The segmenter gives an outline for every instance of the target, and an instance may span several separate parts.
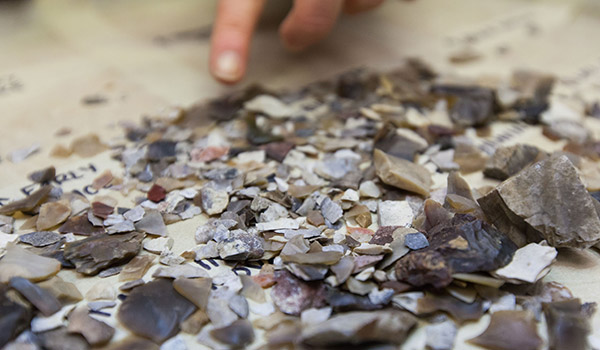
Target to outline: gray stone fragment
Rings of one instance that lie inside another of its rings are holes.
[[[225,260],[248,260],[261,258],[264,252],[262,240],[255,234],[241,230],[235,230],[230,232],[230,236],[217,244],[220,257]]]
[[[429,243],[426,237],[423,233],[419,232],[415,233],[410,233],[405,236],[404,244],[409,248],[413,250],[416,250],[424,248],[429,246]]]
[[[330,223],[334,223],[338,221],[343,215],[343,211],[340,205],[333,201],[327,196],[321,203],[321,212],[324,218],[330,222]]]
[[[39,231],[37,232],[33,232],[26,234],[20,236],[19,238],[20,242],[24,243],[29,244],[35,247],[44,247],[56,243],[60,241],[62,237],[61,235],[51,231]]]
[[[165,236],[168,234],[167,229],[162,216],[159,211],[153,210],[148,210],[142,219],[135,223],[135,229],[149,234],[161,236]]]
[[[62,308],[60,301],[49,292],[26,279],[21,277],[14,277],[9,281],[9,286],[17,291],[39,310],[41,311],[44,316],[51,316]]]

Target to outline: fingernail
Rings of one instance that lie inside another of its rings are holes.
[[[242,64],[240,55],[234,51],[224,51],[217,57],[214,74],[220,79],[227,81],[236,81],[241,78],[242,70]]]

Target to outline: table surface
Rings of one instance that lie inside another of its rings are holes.
[[[112,166],[106,155],[91,160],[74,157],[59,159],[49,157],[49,151],[58,143],[67,145],[72,138],[94,132],[101,134],[104,142],[121,134],[118,123],[125,121],[137,122],[142,115],[152,115],[169,106],[187,106],[204,99],[217,96],[231,89],[214,82],[207,71],[210,29],[216,1],[171,0],[87,1],[75,0],[31,1],[0,1],[0,171],[0,197],[17,197],[27,173],[54,164],[60,173],[91,162]],[[517,68],[530,68],[554,73],[560,79],[554,92],[567,99],[600,98],[600,46],[595,35],[600,29],[600,10],[594,1],[558,1],[462,0],[447,1],[423,0],[409,2],[388,0],[379,10],[360,16],[344,16],[329,37],[313,49],[301,54],[290,54],[280,46],[276,32],[277,16],[273,9],[258,29],[252,46],[249,74],[240,86],[258,82],[270,88],[293,88],[324,77],[329,77],[355,66],[368,66],[383,70],[397,66],[405,57],[420,57],[442,72],[470,77],[503,78]],[[556,265],[546,279],[564,282],[582,300],[600,302],[600,256],[597,251],[561,251]],[[471,63],[458,65],[449,63],[448,56],[467,47],[480,54],[482,58]],[[12,150],[39,143],[40,151],[24,161],[14,164],[6,157]],[[95,95],[106,97],[105,104],[83,105],[82,98]],[[472,325],[472,330],[459,333],[459,342],[485,329],[485,325]],[[596,314],[592,324],[597,336],[600,331],[600,315]],[[55,132],[65,127],[72,129],[71,135],[57,136]],[[73,275],[64,277],[82,283],[82,292],[90,287]],[[197,222],[182,225],[192,231]],[[182,242],[173,251],[185,250]]]

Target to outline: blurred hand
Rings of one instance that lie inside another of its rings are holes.
[[[217,16],[213,29],[211,40],[210,69],[213,76],[221,82],[231,84],[239,82],[245,74],[250,44],[255,27],[265,4],[265,0],[220,0],[218,5]],[[385,0],[295,0],[293,7],[280,26],[279,31],[282,42],[290,51],[299,51],[308,47],[326,37],[333,27],[341,11],[351,14],[363,12],[375,8]]]

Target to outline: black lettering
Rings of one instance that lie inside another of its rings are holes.
[[[38,185],[34,183],[26,186],[22,188],[21,187],[21,192],[28,196],[33,192],[34,192],[35,188]]]
[[[83,189],[84,193],[88,194],[89,195],[94,195],[98,193],[98,190],[96,190],[91,186],[93,185],[86,185]]]

